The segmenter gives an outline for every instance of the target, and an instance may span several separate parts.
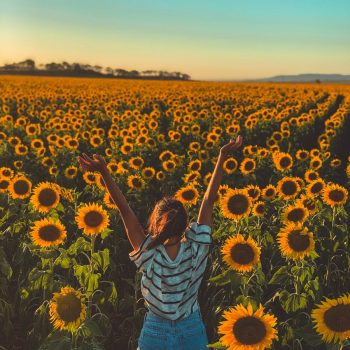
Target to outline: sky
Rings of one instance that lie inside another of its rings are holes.
[[[123,0],[0,0],[0,65],[32,58],[36,64],[67,61],[122,69],[179,71],[190,75],[193,80],[227,80],[260,78],[283,74],[328,73],[350,74],[350,1],[344,0]]]

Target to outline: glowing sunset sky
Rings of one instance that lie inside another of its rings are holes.
[[[258,78],[281,74],[318,73],[333,73],[350,74],[350,0],[243,0],[124,0],[0,0],[0,65],[32,58],[37,64],[63,61],[96,64],[106,67],[143,70],[151,69],[186,72],[194,79],[212,80],[229,79]]]

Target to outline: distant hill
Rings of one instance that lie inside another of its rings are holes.
[[[311,74],[288,75],[279,75],[271,77],[259,79],[248,79],[243,81],[262,82],[322,82],[329,82],[346,83],[350,83],[350,75],[334,74],[325,74],[309,73]]]

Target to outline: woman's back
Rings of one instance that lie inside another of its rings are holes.
[[[202,280],[206,267],[207,260],[211,243],[212,243],[211,228],[207,225],[192,222],[186,230],[185,233],[186,240],[182,241],[178,252],[174,260],[169,256],[165,247],[161,244],[148,251],[144,250],[152,240],[151,235],[147,235],[138,252],[128,254],[130,259],[134,261],[139,271],[143,272],[141,280],[141,289],[147,308],[156,315],[171,320],[178,320],[187,317],[199,308],[197,300],[198,290]]]

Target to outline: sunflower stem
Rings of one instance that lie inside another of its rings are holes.
[[[91,237],[91,252],[90,269],[90,273],[93,274],[94,272],[94,265],[93,261],[94,247],[95,243],[96,235],[93,234]],[[91,313],[92,299],[92,292],[88,297],[88,311],[89,317],[91,317]]]

